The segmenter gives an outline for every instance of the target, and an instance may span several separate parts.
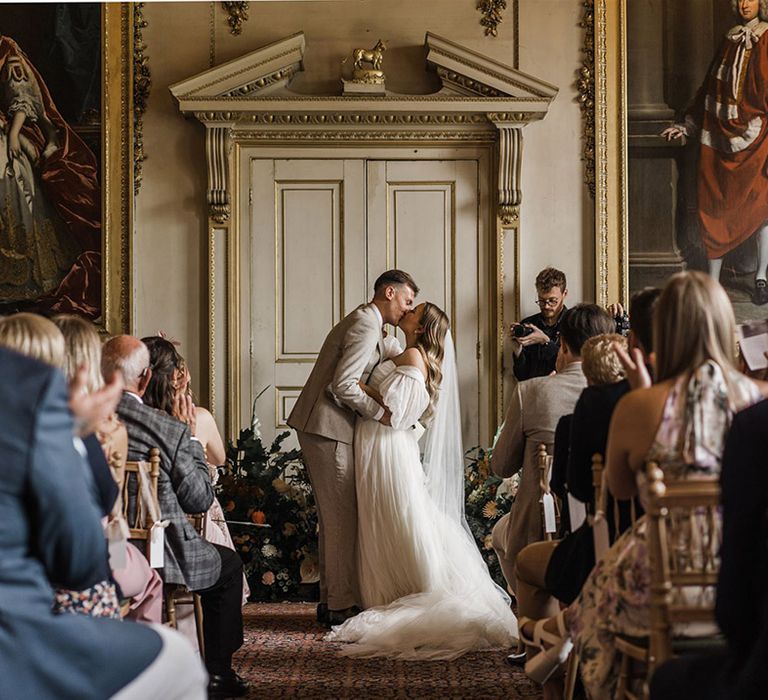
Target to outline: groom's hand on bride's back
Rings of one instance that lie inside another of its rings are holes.
[[[391,417],[392,415],[389,409],[385,407],[384,413],[379,420],[380,423],[387,426],[391,426]]]

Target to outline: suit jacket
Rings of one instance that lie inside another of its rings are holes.
[[[553,376],[535,378],[519,383],[513,392],[502,431],[492,452],[491,467],[494,473],[505,479],[522,470],[519,490],[510,513],[503,518],[497,527],[504,528],[502,539],[507,560],[513,560],[519,551],[528,544],[544,539],[539,501],[539,473],[536,462],[538,444],[545,443],[551,455],[557,421],[561,416],[572,413],[578,397],[586,386],[586,381],[579,361],[570,364],[561,372]]]
[[[380,317],[371,303],[360,306],[339,322],[329,333],[321,349],[313,369],[287,421],[290,427],[308,433],[318,435],[344,443],[351,444],[353,439],[356,415],[374,419],[381,410],[379,404],[362,391],[358,384],[359,379],[366,380],[374,368],[384,356],[383,336]]]
[[[0,454],[2,458],[2,477],[0,481],[0,679],[0,698],[71,699],[99,700],[111,696],[147,666],[157,655],[161,647],[160,637],[147,626],[90,616],[52,613],[53,585],[82,591],[108,576],[107,552],[101,522],[86,479],[86,468],[73,443],[73,422],[67,406],[67,388],[61,372],[0,347]]]
[[[202,446],[196,440],[192,440],[189,427],[166,413],[148,406],[126,393],[120,401],[117,411],[128,432],[128,460],[148,460],[150,451],[154,446],[160,449],[161,469],[158,482],[158,495],[162,518],[171,521],[165,532],[164,568],[160,572],[165,582],[183,584],[193,590],[200,590],[211,586],[220,577],[221,559],[214,546],[199,536],[185,515],[207,511],[215,498]]]

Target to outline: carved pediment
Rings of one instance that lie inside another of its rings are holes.
[[[303,70],[303,61],[305,49],[305,39],[302,31],[289,37],[260,48],[241,57],[210,69],[196,76],[172,85],[169,89],[180,103],[187,101],[213,101],[221,99],[265,96],[279,91],[289,83],[297,71]]]
[[[511,67],[434,34],[427,32],[425,40],[427,51],[427,64],[430,69],[435,70],[442,82],[442,94],[473,95],[484,97],[509,98],[548,102],[554,98],[558,91],[556,87]]]

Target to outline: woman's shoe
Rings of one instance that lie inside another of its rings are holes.
[[[563,616],[563,611],[560,611],[554,619],[557,621],[558,633],[556,634],[545,629],[544,625],[551,618],[546,618],[535,620],[525,617],[521,617],[518,621],[519,638],[526,646],[540,649],[543,651],[558,644],[562,639],[568,635]],[[532,638],[526,636],[524,632],[524,627],[530,623],[534,623],[534,629]]]
[[[573,648],[573,643],[570,637],[559,638],[558,643],[541,652],[531,659],[525,665],[525,672],[528,677],[540,684],[546,683],[557,670],[561,666],[566,662],[570,653]]]

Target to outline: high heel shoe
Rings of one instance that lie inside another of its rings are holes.
[[[521,636],[528,645],[538,647],[543,650],[528,661],[525,666],[525,672],[533,680],[541,684],[545,683],[567,659],[573,647],[573,643],[566,628],[563,616],[563,610],[555,617],[558,628],[558,635],[548,631],[543,627],[547,620],[542,619],[536,622],[534,629],[533,639],[527,640],[521,632]]]

